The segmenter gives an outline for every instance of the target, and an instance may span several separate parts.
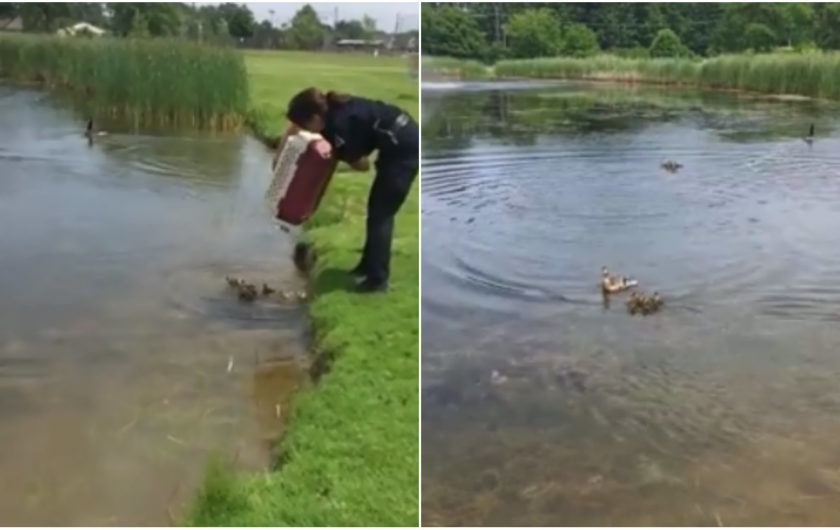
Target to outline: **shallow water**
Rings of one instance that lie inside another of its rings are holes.
[[[834,524],[840,517],[840,452],[834,440],[840,429],[839,357],[840,251],[835,239],[840,220],[840,144],[834,107],[810,102],[782,102],[744,96],[564,83],[551,86],[494,87],[486,84],[423,91],[423,517],[429,525],[601,525]],[[605,302],[597,288],[601,266],[637,278],[643,291],[663,293],[665,308],[649,317],[628,315],[622,294]],[[669,158],[685,166],[674,175],[659,168]],[[801,139],[813,121],[818,137],[812,145]]]
[[[236,459],[242,467],[261,468],[268,464],[270,447],[281,431],[289,395],[301,381],[305,362],[301,307],[269,298],[247,306],[226,289],[224,275],[235,274],[284,290],[302,287],[290,259],[292,241],[273,224],[262,199],[267,183],[270,154],[256,141],[245,136],[143,135],[112,131],[89,145],[82,135],[84,121],[43,93],[0,86],[0,307],[0,525],[167,525],[182,516],[213,452]]]

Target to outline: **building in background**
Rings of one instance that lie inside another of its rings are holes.
[[[23,29],[23,19],[19,16],[8,18],[0,18],[0,32],[21,32]]]

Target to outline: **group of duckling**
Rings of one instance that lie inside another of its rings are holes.
[[[643,315],[649,315],[658,312],[664,304],[664,302],[658,292],[654,292],[653,295],[647,295],[640,292],[632,291],[626,303],[628,312],[632,315],[639,313]]]
[[[670,160],[661,163],[661,168],[671,173],[675,173],[684,166],[680,163]]]
[[[241,301],[248,302],[253,302],[259,296],[267,297],[275,293],[276,289],[271,288],[264,282],[261,290],[257,289],[256,285],[249,283],[242,279],[228,276],[226,280],[229,286],[237,291],[238,297]],[[295,292],[293,291],[281,291],[280,294],[284,300],[292,300],[301,301],[306,299],[306,293],[302,291]]]
[[[649,315],[658,312],[665,303],[657,291],[652,295],[648,295],[642,292],[636,291],[632,291],[626,303],[627,311],[632,315],[639,313],[643,315]],[[628,290],[634,287],[638,286],[638,282],[625,276],[611,275],[607,268],[603,266],[602,271],[601,289],[604,295],[607,296]]]

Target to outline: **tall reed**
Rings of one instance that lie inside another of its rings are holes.
[[[238,51],[172,40],[152,39],[92,39],[26,35],[0,36],[0,76],[16,81],[41,83],[47,88],[71,94],[97,114],[130,120],[135,126],[184,126],[212,129],[235,129],[243,123],[248,99],[248,88],[244,61]]]
[[[422,59],[422,75],[425,77],[438,77],[464,79],[482,79],[490,77],[491,73],[491,69],[477,61],[451,58],[447,57],[438,57],[424,56]]]
[[[495,65],[495,76],[505,78],[548,78],[593,79],[671,84],[681,84],[712,88],[744,90],[775,94],[791,94],[840,100],[840,52],[811,52],[799,54],[782,53],[725,55],[701,60],[683,59],[665,59],[627,58],[605,55],[585,59],[560,57],[501,61]]]

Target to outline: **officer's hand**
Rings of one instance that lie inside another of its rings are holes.
[[[316,150],[322,158],[327,159],[331,157],[331,153],[332,149],[331,145],[325,140],[317,140],[314,146]]]

